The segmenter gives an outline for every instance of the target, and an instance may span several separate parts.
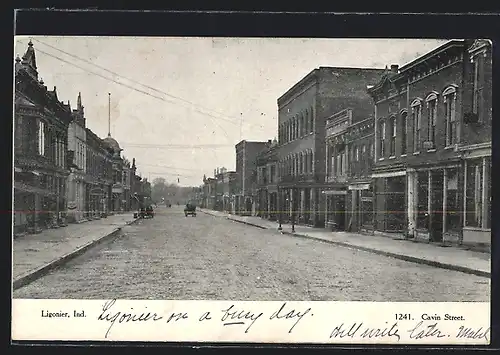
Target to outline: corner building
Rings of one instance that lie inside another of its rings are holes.
[[[378,84],[369,90],[375,100],[375,153],[373,173],[375,192],[374,215],[374,227],[376,231],[402,233],[408,237],[435,242],[458,242],[462,244],[467,216],[480,214],[481,218],[469,218],[474,227],[483,233],[489,227],[487,214],[489,198],[488,185],[489,176],[488,143],[491,148],[491,120],[487,106],[489,100],[485,64],[479,65],[475,70],[469,53],[470,41],[449,41],[438,48],[420,57],[399,69],[394,65]],[[465,159],[474,159],[475,154],[481,159],[470,175]],[[474,188],[467,184],[467,177],[474,179]],[[481,89],[472,89],[481,85]]]
[[[362,116],[368,117],[368,113],[372,111],[372,101],[366,90],[367,85],[374,84],[380,80],[383,70],[379,69],[349,68],[321,67],[311,72],[278,99],[279,123],[279,205],[285,221],[291,217],[293,213],[298,223],[320,227],[325,227],[325,194],[322,192],[330,186],[325,180],[326,176],[326,166],[325,127],[327,119],[334,113],[350,108],[356,110]]]

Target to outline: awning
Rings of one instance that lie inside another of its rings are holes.
[[[343,190],[325,190],[321,192],[326,195],[346,195],[347,193],[347,191]]]
[[[377,173],[373,173],[371,177],[374,178],[393,177],[406,176],[406,170],[402,170],[404,171],[383,172]]]
[[[348,188],[350,190],[366,190],[370,189],[370,184],[366,184],[366,183],[364,184],[357,184],[349,185]]]

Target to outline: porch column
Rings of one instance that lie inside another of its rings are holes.
[[[329,201],[329,195],[326,195],[325,193],[325,209],[324,207],[325,213],[325,229],[327,226],[328,219],[329,207],[328,209]]]
[[[487,177],[488,179],[489,177],[489,168],[487,165],[486,157],[483,157],[482,162],[482,197],[481,195],[482,201],[482,211],[481,215],[482,215],[481,227],[485,229],[487,228],[488,208],[489,201],[487,201],[488,191]]]
[[[444,169],[443,182],[443,205],[442,210],[443,216],[442,215],[443,222],[442,231],[443,235],[446,231],[447,215],[446,216],[447,208],[447,196],[448,176],[448,169]]]
[[[467,177],[467,173],[468,165],[466,160],[465,159],[464,166],[464,187],[463,192],[464,190],[463,199],[463,227],[466,227],[467,219],[467,182],[468,184]]]
[[[330,164],[330,157],[329,155],[330,151],[329,142],[327,141],[325,145],[325,151],[326,149],[325,155],[326,165],[325,163],[326,171],[326,175],[325,180],[326,182],[328,176],[331,169]]]

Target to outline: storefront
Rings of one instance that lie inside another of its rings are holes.
[[[480,244],[491,245],[491,156],[475,157],[472,153],[464,160],[464,178],[465,192],[463,202],[463,244]]]
[[[348,221],[347,220],[346,205],[347,207],[347,190],[344,188],[337,188],[339,189],[323,190],[322,193],[325,197],[325,202],[326,206],[325,211],[325,227],[330,230],[335,231],[342,231],[346,230]]]
[[[373,204],[373,212],[374,230],[379,232],[402,233],[406,233],[406,170],[398,170],[400,171],[384,172],[373,174],[374,182],[374,196],[375,200]]]
[[[349,199],[348,203],[350,212],[349,221],[347,225],[347,229],[353,231],[372,231],[373,227],[373,223],[372,219],[373,213],[373,194],[371,184],[367,182],[361,183],[351,183],[348,187],[348,193]]]

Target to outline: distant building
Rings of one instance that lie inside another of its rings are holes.
[[[278,191],[277,187],[278,177],[278,150],[277,152],[278,143],[276,139],[268,141],[265,148],[257,155],[257,189],[256,193],[257,199],[257,215],[263,218],[274,220],[277,220],[278,206]]]
[[[109,213],[111,214],[120,212],[124,210],[124,202],[123,169],[123,161],[121,157],[121,153],[123,149],[119,146],[118,142],[113,138],[109,132],[108,135],[103,141],[107,146],[112,153],[112,166],[113,182],[110,209]]]
[[[112,209],[111,201],[112,191],[112,187],[114,180],[112,165],[113,153],[111,149],[104,142],[104,141],[88,128],[86,128],[86,173],[85,212],[85,217],[87,220],[96,219],[107,216]]]
[[[255,214],[256,173],[256,159],[258,154],[266,146],[267,142],[257,142],[242,140],[235,146],[236,152],[236,158],[237,192],[235,196],[235,213],[242,215],[250,215]]]

